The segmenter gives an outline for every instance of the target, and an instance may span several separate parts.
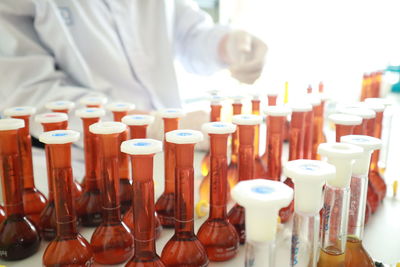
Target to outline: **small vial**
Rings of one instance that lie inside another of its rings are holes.
[[[233,118],[233,123],[238,125],[237,132],[239,136],[238,161],[238,175],[239,181],[242,181],[254,179],[254,140],[255,126],[260,124],[262,121],[262,117],[255,115],[234,115]],[[238,204],[235,204],[231,209],[228,214],[228,219],[230,223],[234,226],[239,237],[240,244],[245,244],[245,215],[244,208]]]
[[[267,105],[270,106],[276,106],[277,104],[278,92],[272,92],[272,91],[267,93]]]
[[[21,156],[18,141],[19,131],[24,128],[24,120],[18,119],[0,119],[0,173],[4,206],[6,213],[6,217],[0,225],[0,258],[7,261],[20,260],[28,257],[37,252],[40,246],[40,239],[39,232],[30,219],[25,216],[23,202],[23,182],[20,164],[21,164]]]
[[[53,112],[58,112],[67,114],[75,107],[75,103],[74,103],[70,101],[62,100],[57,100],[59,101],[55,101],[46,103],[45,107]]]
[[[315,160],[319,160],[319,156],[317,153],[318,148],[319,144],[326,142],[326,138],[323,131],[324,125],[324,106],[327,99],[327,95],[322,93],[319,93],[315,95],[315,97],[320,99],[320,104],[314,107],[313,108],[314,117],[313,124],[313,138],[312,159]]]
[[[266,178],[267,176],[266,169],[266,165],[262,160],[259,152],[260,134],[260,125],[256,125],[255,129],[254,142],[254,155],[255,159],[254,172],[255,172],[254,176],[258,178]],[[252,114],[255,115],[260,115],[260,100],[259,95],[255,94],[252,99],[251,101],[252,105]]]
[[[121,151],[130,155],[132,168],[133,184],[133,206],[131,210],[135,211],[131,215],[135,225],[134,232],[134,236],[135,252],[133,256],[125,266],[128,267],[154,267],[156,266],[161,267],[165,266],[159,257],[156,252],[155,236],[156,236],[155,228],[156,224],[155,218],[153,168],[153,159],[155,154],[162,151],[162,142],[150,139],[134,139],[122,143],[121,147]]]
[[[39,226],[39,222],[40,214],[46,206],[47,200],[43,193],[38,190],[35,186],[34,179],[32,155],[32,143],[30,133],[30,118],[36,111],[36,109],[32,107],[14,107],[4,110],[4,115],[9,116],[12,118],[25,120],[24,121],[25,126],[18,131],[19,139],[19,147],[21,159],[21,172],[23,180],[23,196],[24,210],[27,217],[37,226]]]
[[[299,266],[316,267],[317,265],[319,250],[320,212],[322,204],[322,191],[327,179],[335,178],[336,172],[336,168],[332,165],[321,161],[311,160],[300,160],[289,161],[285,164],[284,173],[286,176],[291,177],[294,183],[295,191],[294,199],[295,209],[292,234],[290,267]]]
[[[122,118],[122,122],[128,126],[130,130],[130,139],[145,139],[147,136],[147,127],[154,122],[154,117],[149,115],[127,115]],[[123,218],[123,222],[130,228],[131,232],[134,232],[133,211],[132,206],[125,214]],[[155,214],[156,239],[161,235],[162,229],[161,223],[159,219],[157,214]]]
[[[98,139],[98,154],[100,173],[100,188],[102,199],[103,221],[96,229],[92,235],[90,243],[93,249],[95,262],[102,264],[119,264],[124,262],[132,256],[133,250],[133,237],[129,228],[122,222],[120,209],[121,209],[119,194],[118,194],[120,182],[118,168],[119,168],[120,136],[127,129],[126,125],[120,122],[99,122],[89,126],[90,132],[96,135]]]
[[[119,151],[119,160],[118,158],[119,166],[119,185],[120,187],[119,191],[119,195],[121,207],[121,213],[124,214],[131,208],[132,204],[132,181],[130,176],[129,167],[129,159],[128,155]],[[117,102],[107,105],[107,109],[113,113],[114,121],[121,122],[122,118],[128,114],[128,112],[135,109],[135,105],[130,103],[120,102]],[[129,130],[128,128],[119,135],[120,140],[120,144],[125,141],[129,139]]]
[[[312,106],[309,104],[303,103],[294,103],[290,105],[292,111],[289,132],[289,161],[297,160],[298,159],[302,159],[303,155],[304,142],[305,130],[305,124],[306,112],[310,112],[312,110]],[[281,219],[281,222],[287,222],[292,214],[294,210],[294,202],[292,201],[289,206],[284,208],[279,211],[279,215]],[[294,186],[291,177],[286,177],[284,183],[294,189]]]
[[[202,132],[190,130],[177,130],[166,133],[166,141],[175,145],[175,170],[176,174],[175,189],[175,232],[171,239],[166,244],[162,251],[161,258],[166,267],[173,266],[196,266],[200,267],[207,266],[209,262],[205,248],[197,238],[194,232],[194,171],[193,167],[194,153],[194,148],[195,144],[203,140]]]
[[[275,246],[276,233],[278,226],[278,210],[290,204],[293,198],[293,189],[280,182],[263,179],[253,179],[255,180],[241,181],[232,189],[232,198],[245,208],[246,212],[246,236],[245,260],[244,267],[275,267]]]
[[[85,172],[82,184],[84,184],[82,195],[77,200],[77,215],[82,225],[91,227],[99,225],[102,221],[101,194],[99,182],[100,182],[100,176],[98,156],[98,137],[89,131],[90,125],[99,122],[101,117],[105,116],[105,110],[98,108],[84,108],[76,110],[75,115],[81,118],[83,124],[84,144]]]
[[[51,164],[51,157],[48,146],[49,145],[45,144],[46,164],[47,170],[48,192],[48,200],[47,204],[40,215],[39,224],[39,228],[41,236],[44,240],[49,241],[53,240],[56,236],[56,215],[54,197],[53,183],[54,179],[54,173]],[[47,132],[57,130],[66,130],[68,125],[68,116],[63,113],[43,113],[35,116],[35,121],[42,124],[44,132]]]
[[[348,232],[346,248],[345,265],[347,267],[354,267],[358,266],[373,267],[375,266],[374,262],[363,246],[362,242],[364,229],[366,201],[368,185],[368,175],[372,151],[381,148],[382,143],[379,139],[372,137],[356,135],[349,135],[341,138],[341,142],[356,145],[363,148],[363,156],[355,161],[352,172],[351,185],[351,191],[349,217]]]
[[[321,248],[317,267],[344,267],[346,243],[347,239],[348,218],[350,199],[350,184],[354,160],[360,158],[363,154],[363,148],[354,145],[341,143],[322,143],[318,149],[318,153],[322,156],[327,157],[328,162],[336,167],[336,175],[333,179],[329,179],[325,187],[324,196],[324,200],[322,218]]]
[[[174,144],[169,143],[165,138],[165,134],[171,131],[179,129],[179,119],[186,114],[180,109],[164,109],[159,112],[164,122],[164,187],[164,191],[157,201],[155,206],[157,214],[161,222],[161,225],[166,228],[173,228],[175,224],[174,217],[174,213],[175,185],[175,148]]]
[[[328,119],[335,125],[335,141],[340,143],[340,139],[342,136],[349,135],[353,134],[356,126],[361,125],[363,119],[359,116],[347,114],[335,113],[336,114],[331,114]]]
[[[53,185],[57,227],[57,234],[54,240],[49,243],[43,255],[42,262],[43,266],[47,267],[60,266],[91,266],[93,259],[93,253],[89,244],[83,236],[78,233],[73,188],[73,176],[71,164],[71,144],[78,141],[80,135],[78,132],[69,130],[58,130],[42,133],[38,139],[46,145],[48,152],[45,156],[50,156],[50,162],[52,171],[54,175]]]
[[[278,181],[280,181],[281,177],[281,173],[282,165],[281,163],[284,134],[284,127],[286,120],[287,116],[291,114],[291,109],[285,106],[274,106],[266,108],[265,112],[267,116],[266,122],[267,126],[267,134],[266,151],[262,157],[263,161],[267,164],[267,179]]]
[[[79,101],[81,105],[83,105],[88,108],[102,108],[108,101],[107,97],[97,94],[91,94],[81,98]]]
[[[233,225],[228,221],[227,214],[227,188],[228,184],[227,179],[227,144],[228,138],[231,133],[235,132],[236,128],[235,124],[220,122],[212,122],[201,125],[203,132],[207,132],[210,137],[210,155],[211,165],[210,178],[211,182],[210,189],[210,214],[207,220],[201,226],[197,234],[198,238],[205,248],[210,261],[226,261],[236,256],[238,252],[239,244],[239,237]]]
[[[313,159],[313,153],[314,145],[313,147],[314,139],[314,135],[319,135],[319,132],[315,133],[314,134],[315,130],[316,129],[320,126],[316,126],[316,122],[315,118],[317,114],[318,117],[320,113],[320,109],[321,99],[319,96],[312,94],[307,94],[305,101],[306,101],[312,105],[312,111],[307,112],[306,114],[305,125],[305,136],[303,154],[303,158],[306,159]],[[315,158],[316,154],[314,154]]]

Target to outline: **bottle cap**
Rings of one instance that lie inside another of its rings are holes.
[[[45,104],[45,107],[50,110],[70,110],[74,108],[75,107],[75,103],[70,101],[62,100],[58,100],[60,101],[53,101]]]
[[[335,113],[336,114],[331,114],[328,118],[330,121],[337,125],[346,125],[351,126],[360,125],[362,122],[362,118],[359,116],[349,114]]]
[[[286,116],[290,115],[292,111],[289,107],[285,106],[268,106],[264,111],[267,116]]]
[[[223,122],[211,122],[207,123],[204,123],[202,126],[202,131],[203,131],[209,134],[228,134],[232,133],[236,131],[236,125],[231,123]]]
[[[289,103],[288,106],[292,111],[293,112],[307,112],[312,110],[312,105],[307,103],[299,102],[295,102],[297,103]]]
[[[12,117],[13,116],[25,116],[32,115],[36,112],[36,108],[28,106],[23,106],[19,107],[14,107],[8,108],[4,110],[4,115]]]
[[[267,96],[278,96],[279,95],[279,91],[277,90],[270,90],[268,91],[267,92]]]
[[[168,108],[169,109],[164,109],[159,111],[160,116],[163,118],[180,118],[185,116],[186,115],[184,111],[182,109]]]
[[[393,102],[391,100],[384,98],[367,98],[363,101],[366,103],[378,103],[382,104],[386,107],[393,105]]]
[[[383,112],[385,109],[385,105],[384,105],[381,103],[376,102],[372,101],[367,101],[369,102],[363,102],[365,103],[365,107],[371,109],[376,112]]]
[[[351,107],[347,106],[338,110],[341,113],[359,116],[363,119],[371,119],[376,117],[376,112],[371,109],[363,107]]]
[[[105,96],[99,95],[89,95],[84,97],[79,100],[82,105],[104,105],[108,100]]]
[[[335,178],[327,181],[329,185],[340,188],[344,188],[349,186],[352,173],[352,169],[354,160],[361,157],[363,153],[363,149],[361,147],[349,144],[339,143],[323,143],[318,146],[318,153],[323,156],[327,157],[329,163],[336,167],[336,174]]]
[[[224,97],[216,95],[212,95],[209,100],[210,100],[211,105],[221,105],[222,103],[225,99]]]
[[[261,242],[271,241],[275,240],[277,228],[279,210],[284,207],[288,206],[293,198],[293,190],[285,184],[281,182],[262,179],[254,179],[240,182],[232,189],[231,193],[232,197],[237,203],[245,208],[246,239]]]
[[[244,96],[240,95],[235,95],[237,96],[233,96],[231,97],[233,101],[233,103],[238,104],[242,104],[242,100],[244,99]]]
[[[152,139],[131,139],[133,140],[129,140],[122,142],[121,147],[121,151],[128,154],[133,155],[146,155],[158,153],[162,151],[162,142]]]
[[[131,115],[123,116],[122,121],[124,124],[132,126],[130,125],[140,126],[149,125],[153,123],[155,118],[153,117],[155,116],[147,115],[137,114],[133,114]]]
[[[310,103],[313,107],[315,106],[319,106],[321,103],[321,97],[317,94],[308,94],[304,97],[305,102],[306,102]]]
[[[348,135],[341,137],[341,142],[356,145],[362,148],[364,152],[360,158],[356,159],[353,168],[353,174],[360,175],[368,175],[371,155],[374,150],[380,149],[382,145],[382,141],[380,139],[368,136],[362,135]]]
[[[123,102],[115,102],[107,105],[107,109],[113,112],[121,112],[133,110],[135,109],[135,105],[131,103]]]
[[[15,130],[26,127],[25,126],[25,124],[24,120],[20,119],[15,119],[11,118],[9,119],[0,119],[0,131]]]
[[[82,108],[77,110],[76,109],[75,114],[76,116],[82,118],[97,118],[105,116],[105,110],[101,108]]]
[[[301,212],[314,214],[318,213],[321,208],[322,198],[322,189],[327,180],[334,179],[336,175],[336,167],[323,161],[311,160],[294,160],[286,163],[284,167],[284,175],[291,178],[294,184],[295,192],[294,190],[295,206],[295,210]]]
[[[43,143],[48,144],[65,144],[75,142],[79,140],[80,134],[79,132],[71,130],[54,130],[56,131],[51,131],[43,133],[39,136],[39,140]]]
[[[125,131],[127,127],[124,123],[111,121],[107,121],[109,122],[101,122],[95,123],[89,126],[89,129],[91,133],[98,134],[114,134],[121,133]]]
[[[238,125],[257,125],[261,124],[263,119],[262,116],[250,114],[242,114],[238,115],[234,115],[232,118],[232,122]]]
[[[255,91],[250,94],[252,98],[252,100],[260,100],[261,98],[261,93],[259,91]]]
[[[35,122],[42,123],[54,123],[68,121],[68,115],[64,113],[60,113],[54,112],[52,113],[48,113],[40,114],[35,116]]]
[[[321,101],[325,101],[330,100],[330,96],[326,93],[322,92],[317,92],[319,93],[316,93],[321,100]]]
[[[174,130],[167,133],[166,134],[166,141],[171,143],[180,144],[194,144],[202,141],[203,139],[203,135],[201,132],[193,130]]]

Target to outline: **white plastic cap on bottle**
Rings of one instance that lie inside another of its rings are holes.
[[[211,97],[210,95],[209,101],[210,99],[210,104],[213,105],[217,106],[222,105],[222,103],[225,99],[224,97],[216,95],[212,95]]]
[[[153,123],[155,119],[154,116],[142,114],[131,114],[133,115],[128,115],[123,117],[122,120],[123,123],[130,126],[142,126],[149,125]]]
[[[200,131],[192,130],[175,130],[167,133],[166,134],[166,141],[171,143],[180,144],[195,144],[201,142],[203,139],[203,135]]]
[[[51,131],[43,133],[39,136],[39,140],[43,143],[48,144],[63,144],[72,143],[78,141],[80,136],[80,133],[76,131],[70,130],[54,130],[56,131]]]
[[[108,110],[114,112],[126,112],[132,110],[134,110],[136,106],[132,103],[122,102],[114,102],[109,104],[108,103],[107,108]]]
[[[376,112],[371,109],[365,107],[347,106],[342,108],[341,108],[337,111],[340,113],[355,115],[360,117],[364,119],[371,119],[376,117]]]
[[[267,92],[267,96],[279,96],[279,91],[277,90],[268,90]]]
[[[393,101],[390,100],[385,98],[367,98],[363,101],[366,103],[378,103],[382,104],[386,107],[393,105]]]
[[[230,134],[236,131],[236,125],[231,123],[223,122],[208,122],[210,123],[205,123],[203,124],[201,130],[209,134]]]
[[[232,118],[232,122],[237,125],[258,125],[262,123],[262,116],[250,114],[241,114],[239,115],[234,115]]]
[[[290,107],[286,106],[269,106],[265,109],[264,113],[268,116],[274,116],[278,117],[282,116],[285,117],[291,114],[292,111]]]
[[[169,109],[165,109],[161,110],[158,112],[162,118],[180,118],[185,116],[186,115],[184,111],[182,109],[174,108],[167,108]]]
[[[237,203],[245,208],[246,239],[254,241],[263,242],[271,241],[275,240],[277,228],[279,210],[284,207],[288,206],[293,198],[293,189],[281,182],[264,179],[255,179],[239,182],[231,191],[232,197]]]
[[[80,104],[88,106],[89,105],[102,105],[106,104],[108,100],[107,97],[106,97],[102,95],[90,95],[83,97],[79,100]]]
[[[89,130],[91,133],[98,134],[106,135],[107,134],[114,134],[121,133],[125,131],[127,127],[124,123],[111,121],[107,121],[109,122],[101,122],[95,123],[89,126]]]
[[[328,117],[329,121],[330,121],[336,125],[342,125],[353,126],[360,125],[362,122],[362,118],[359,116],[349,114],[335,113],[336,114],[332,114]]]
[[[306,102],[312,105],[313,107],[318,106],[321,104],[321,97],[317,94],[307,94],[304,98],[305,102]]]
[[[68,115],[64,113],[52,112],[54,113],[49,113],[39,114],[35,116],[35,122],[40,123],[56,123],[61,122],[68,121]]]
[[[24,120],[20,119],[15,119],[11,118],[9,119],[0,119],[0,131],[16,130],[25,127],[25,123]]]
[[[379,112],[383,112],[385,109],[385,105],[384,105],[381,103],[376,102],[372,101],[367,101],[369,102],[364,102],[362,103],[366,106],[365,107],[373,110],[378,113]]]
[[[288,103],[288,107],[293,111],[291,112],[307,112],[312,110],[312,105],[308,103],[298,102],[290,102],[292,103]]]
[[[349,135],[341,137],[341,142],[356,145],[363,148],[364,152],[361,157],[356,159],[353,168],[353,174],[358,175],[368,175],[370,162],[372,153],[375,150],[380,149],[382,145],[382,141],[380,139],[373,137],[362,135]]]
[[[68,111],[74,108],[75,107],[75,103],[70,101],[64,100],[57,100],[59,101],[54,101],[46,103],[45,106],[47,109],[55,111],[60,110],[68,110]]]
[[[304,213],[313,214],[318,213],[321,208],[322,198],[323,198],[322,189],[327,180],[334,179],[336,175],[336,167],[323,161],[311,160],[301,160],[296,160],[287,162],[284,167],[284,175],[291,178],[294,184],[294,199],[295,211]]]
[[[76,116],[82,118],[99,118],[105,116],[105,110],[101,108],[82,108],[77,110],[76,109],[75,114]]]
[[[122,152],[132,155],[146,155],[158,153],[162,151],[162,142],[152,139],[131,139],[133,140],[129,140],[122,142],[121,147],[120,146]]]
[[[237,104],[241,104],[243,99],[246,98],[242,95],[235,95],[237,96],[233,96],[231,97],[233,101],[233,103]]]
[[[336,167],[336,174],[335,178],[327,181],[327,185],[328,184],[335,187],[342,188],[349,187],[351,178],[354,160],[360,158],[363,153],[363,149],[358,146],[350,144],[338,143],[323,143],[318,146],[318,153],[322,156],[327,157],[328,162]]]
[[[25,116],[32,115],[36,112],[36,108],[28,106],[22,106],[20,107],[14,107],[8,108],[4,110],[4,115],[7,116],[11,117],[16,116]]]

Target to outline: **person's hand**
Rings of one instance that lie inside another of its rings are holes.
[[[220,43],[219,52],[222,60],[229,65],[229,69],[231,73],[232,77],[243,83],[252,84],[260,77],[265,61],[266,54],[268,49],[266,44],[255,36],[243,31],[234,31],[224,36]]]

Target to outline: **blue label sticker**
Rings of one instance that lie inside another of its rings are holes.
[[[53,134],[51,135],[57,137],[68,136],[68,133],[54,133],[56,134]]]
[[[362,137],[357,137],[352,139],[357,142],[364,143],[370,141],[366,138]]]
[[[251,117],[246,115],[244,115],[243,114],[242,119],[251,119]]]
[[[15,108],[16,111],[20,111],[24,110],[24,108],[20,107],[19,108]]]
[[[306,164],[299,167],[301,168],[301,169],[309,171],[316,171],[320,169],[320,167],[316,165],[312,164]]]
[[[142,116],[131,116],[132,119],[141,120],[145,118]]]
[[[178,136],[190,136],[194,134],[187,132],[180,132],[182,133],[177,133]]]
[[[64,102],[56,102],[55,105],[59,105],[57,106],[63,105],[66,103]]]
[[[119,103],[121,104],[116,104],[116,107],[125,107],[127,105],[125,104]]]
[[[167,110],[167,113],[176,113],[178,111],[176,110]]]
[[[147,142],[136,142],[138,143],[134,143],[133,146],[141,146],[139,147],[151,146],[151,143]]]
[[[87,109],[86,112],[91,113],[95,111],[95,109]]]
[[[223,128],[226,126],[224,124],[220,123],[216,123],[212,125],[214,126],[212,127]]]
[[[275,189],[270,187],[264,186],[258,186],[251,188],[251,191],[255,193],[266,195],[266,194],[270,194],[276,191],[275,190]]]

